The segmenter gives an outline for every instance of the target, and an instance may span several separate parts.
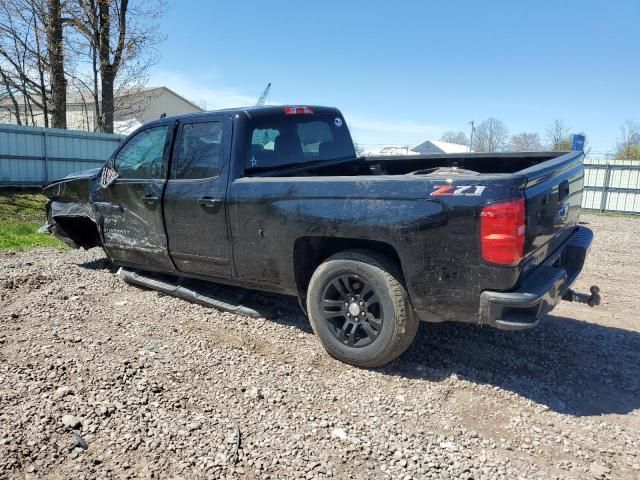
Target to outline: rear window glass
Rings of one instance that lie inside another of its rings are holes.
[[[250,136],[251,142],[246,161],[246,169],[256,171],[296,165],[311,162],[355,157],[355,153],[347,128],[341,117],[334,114],[316,114],[310,115],[271,116],[267,118],[254,120],[250,125]]]

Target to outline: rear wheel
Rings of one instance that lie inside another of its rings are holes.
[[[342,361],[360,367],[375,367],[383,365],[398,357],[409,347],[417,332],[419,321],[411,305],[406,289],[402,283],[396,265],[388,257],[369,251],[348,251],[336,254],[319,266],[311,278],[307,295],[307,308],[312,327],[329,354]]]

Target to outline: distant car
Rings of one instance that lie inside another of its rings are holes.
[[[129,136],[103,168],[68,177],[46,187],[48,221],[44,228],[74,247],[101,247],[130,281],[183,293],[185,288],[168,286],[150,272],[197,278],[297,296],[325,350],[338,359],[362,367],[381,366],[403,353],[414,339],[420,321],[462,321],[514,330],[531,328],[563,298],[573,298],[570,286],[581,271],[593,234],[578,223],[583,185],[582,152],[422,155],[358,157],[342,114],[336,108],[300,106],[239,108],[163,119],[148,123]]]

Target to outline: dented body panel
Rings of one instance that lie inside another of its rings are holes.
[[[84,248],[101,246],[115,263],[124,266],[216,281],[305,297],[307,284],[317,265],[341,249],[375,249],[398,261],[414,307],[422,320],[482,322],[481,297],[484,291],[507,292],[519,290],[553,253],[563,250],[576,231],[581,200],[583,173],[581,152],[557,153],[474,154],[397,157],[355,157],[273,170],[251,172],[246,169],[251,155],[248,128],[253,120],[281,114],[280,106],[207,113],[159,120],[140,129],[167,124],[168,132],[162,158],[163,177],[147,180],[118,178],[106,187],[100,171],[65,179],[44,188],[49,200],[49,228]],[[482,207],[510,199],[525,199],[527,230],[524,259],[517,265],[507,267],[488,264],[481,259],[478,228]],[[218,175],[209,179],[185,181],[172,177],[182,124],[219,121],[223,128]],[[335,109],[312,107],[318,113],[334,115],[336,128],[342,128],[342,115]],[[88,241],[86,228],[95,227],[95,242]],[[69,218],[85,218],[85,224],[75,225]],[[114,168],[112,158],[105,168]]]

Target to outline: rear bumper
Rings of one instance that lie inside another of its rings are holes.
[[[537,325],[543,316],[553,309],[566,293],[581,271],[593,238],[593,233],[590,229],[583,227],[578,227],[568,240],[551,255],[527,277],[516,291],[508,292],[484,291],[480,297],[480,320],[482,324],[487,324],[501,329],[514,330],[519,330],[531,328]]]

